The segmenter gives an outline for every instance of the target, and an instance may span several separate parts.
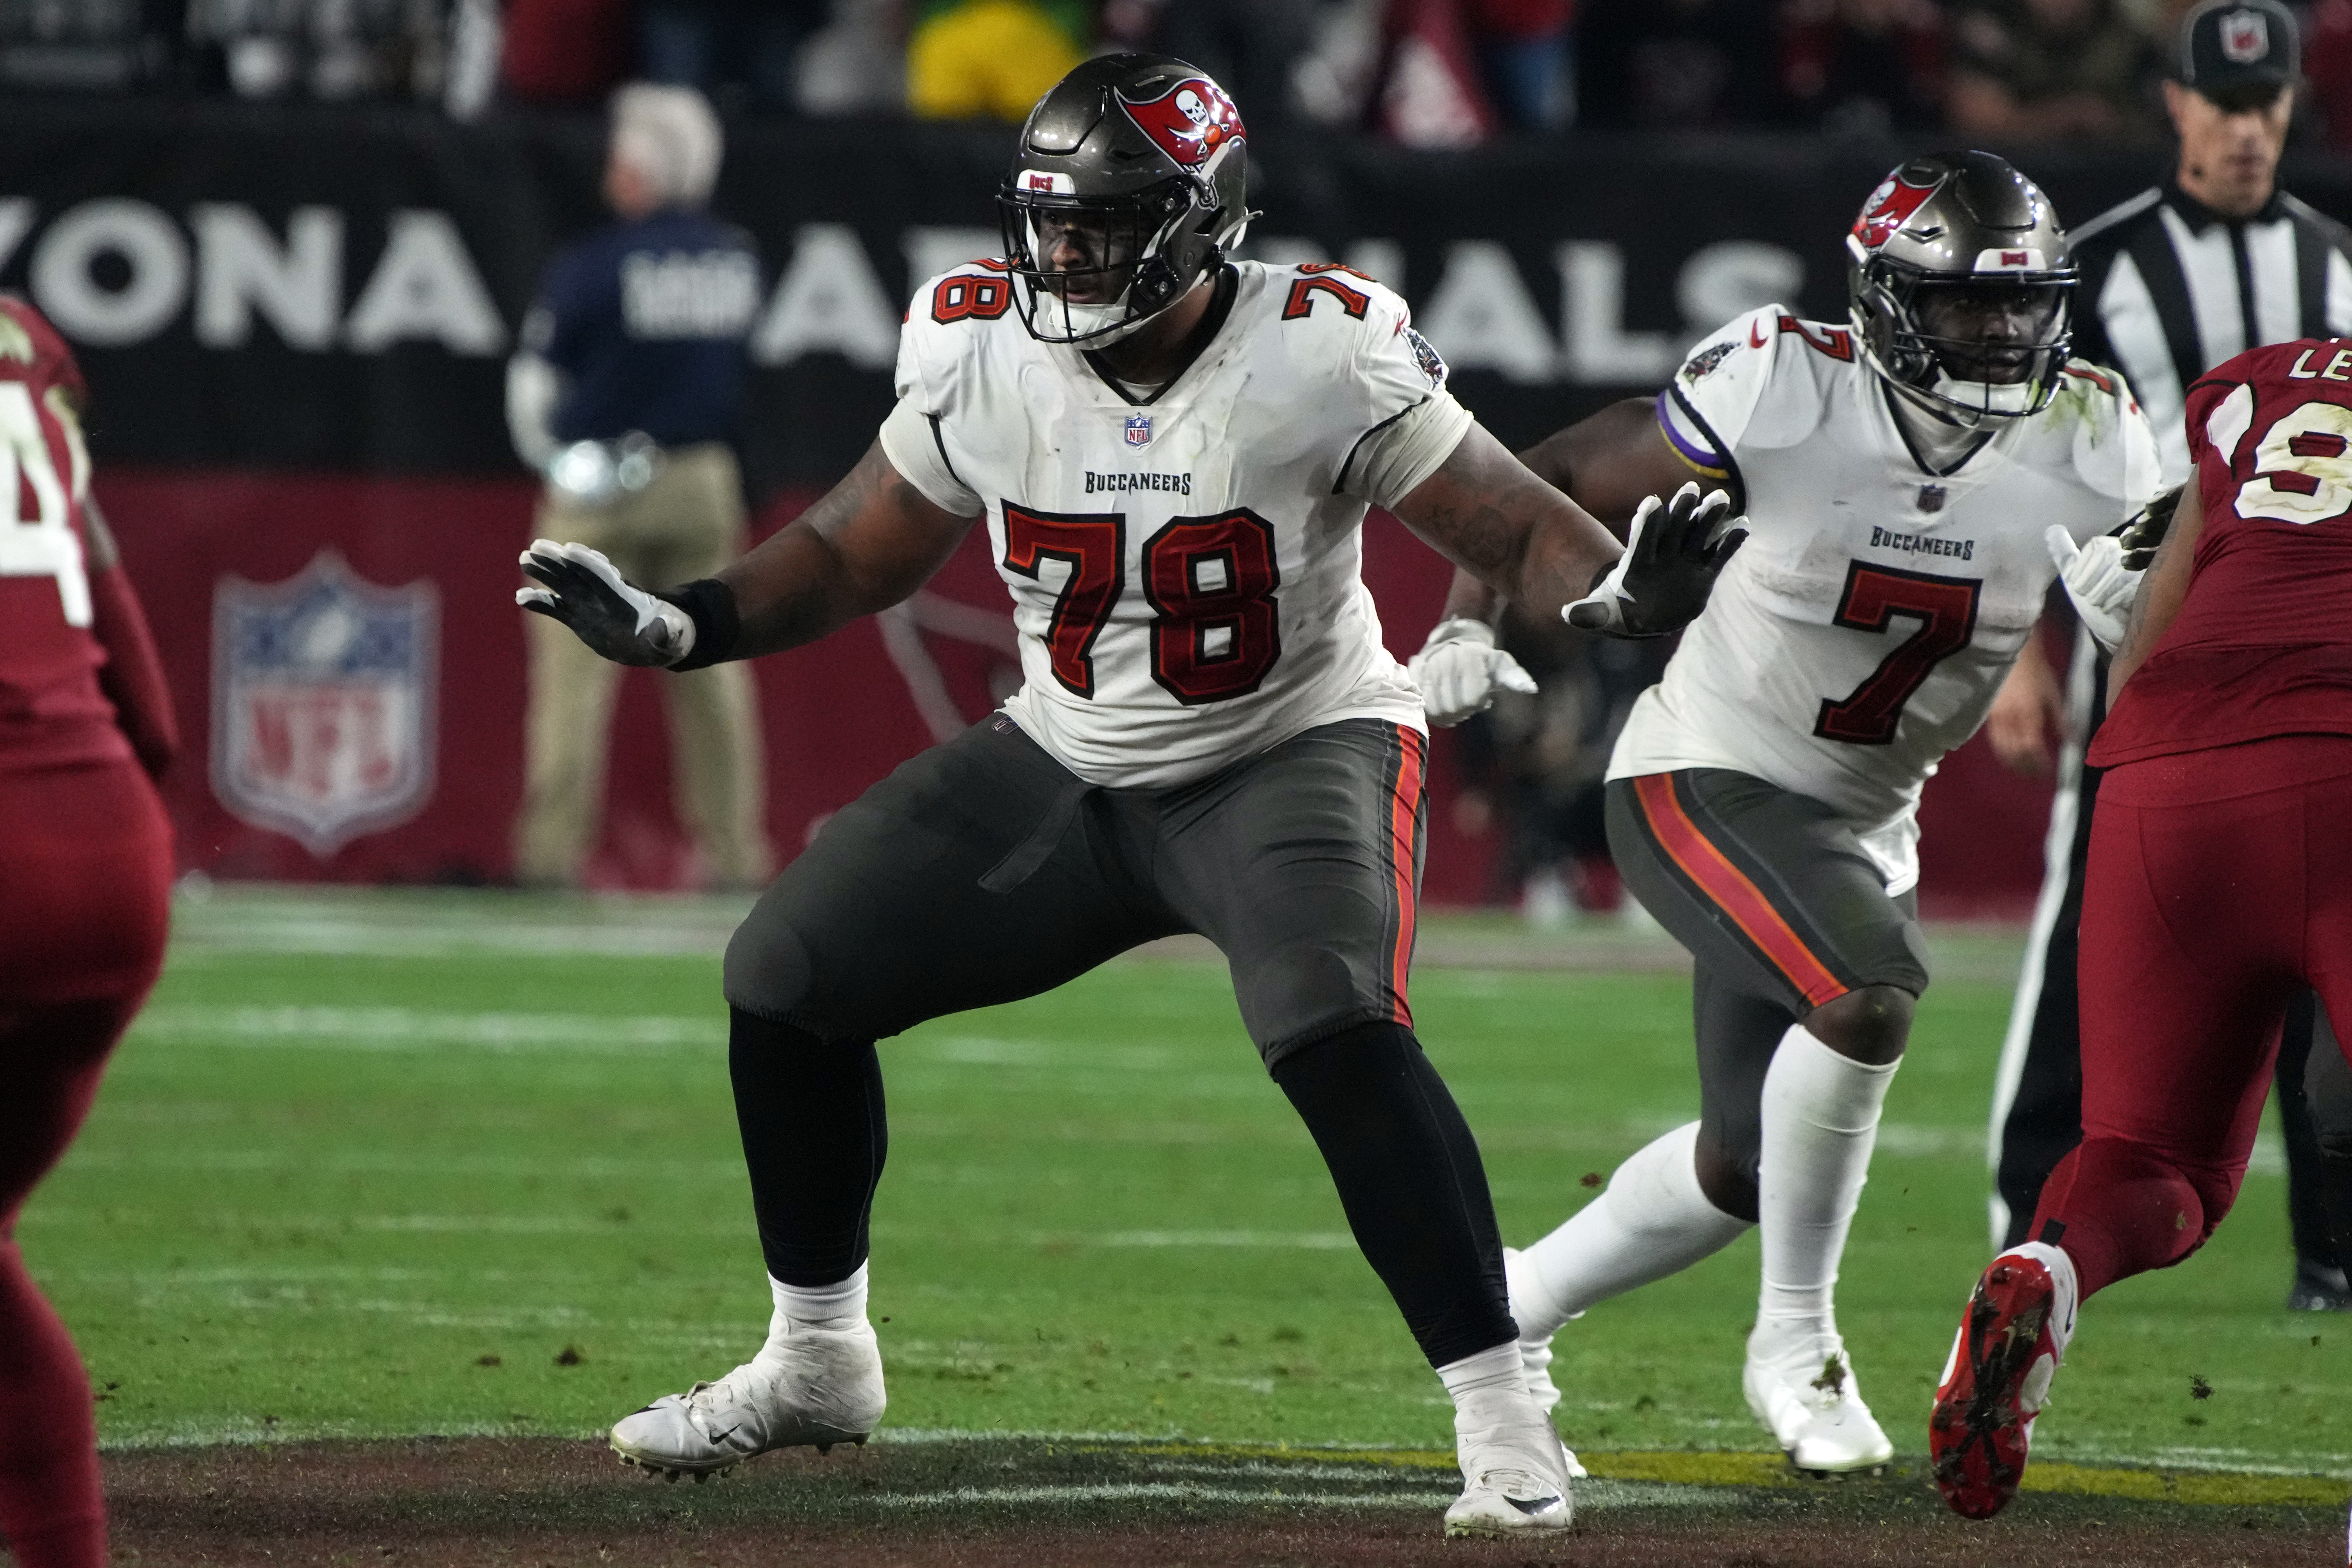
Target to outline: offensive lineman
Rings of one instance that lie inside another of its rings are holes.
[[[919,289],[901,340],[898,406],[851,477],[720,577],[653,597],[628,586],[584,547],[535,543],[521,599],[617,661],[689,668],[799,645],[908,596],[983,518],[1021,631],[1026,683],[993,718],[909,762],[835,817],[736,932],[724,968],[736,1100],[774,1303],[769,1342],[749,1364],[622,1420],[610,1439],[625,1460],[671,1474],[714,1474],[769,1447],[864,1440],[885,1407],[879,1354],[866,1315],[867,1217],[886,1145],[877,1040],[940,1015],[1041,993],[1148,939],[1195,930],[1225,951],[1250,1036],[1325,1154],[1357,1238],[1454,1397],[1465,1493],[1445,1513],[1449,1533],[1562,1529],[1570,1462],[1524,1385],[1485,1175],[1470,1132],[1413,1036],[1406,993],[1422,845],[1423,729],[1419,695],[1386,652],[1358,567],[1365,504],[1381,504],[1502,592],[1602,631],[1660,633],[1688,621],[1741,535],[1711,540],[1724,508],[1688,487],[1626,546],[1512,458],[1445,391],[1445,369],[1391,292],[1344,268],[1226,262],[1246,223],[1244,128],[1223,90],[1181,60],[1126,54],[1080,65],[1032,111],[1001,200],[1007,258],[959,267]]]
[[[1737,487],[1755,535],[1622,731],[1607,776],[1609,840],[1626,885],[1692,952],[1702,1116],[1631,1156],[1599,1199],[1507,1263],[1531,1391],[1552,1405],[1549,1340],[1567,1321],[1602,1300],[1688,1267],[1760,1223],[1763,1283],[1742,1383],[1750,1409],[1801,1469],[1833,1474],[1883,1466],[1893,1450],[1860,1394],[1833,1314],[1832,1288],[1887,1093],[1927,971],[1916,916],[1916,804],[1938,759],[1976,730],[2041,610],[2057,552],[2075,557],[2069,589],[2124,583],[2115,541],[2074,553],[2124,522],[2156,487],[2154,437],[2130,397],[2111,377],[2068,359],[2071,267],[2064,235],[2042,193],[1998,157],[1975,152],[1927,156],[1898,167],[1867,201],[1849,239],[1850,326],[1818,325],[1770,306],[1733,321],[1692,357],[1656,400],[1622,403],[1550,438],[1530,454],[1531,466],[1603,517],[1624,512],[1633,496],[1692,473]],[[1448,614],[1413,663],[1438,723],[1465,716],[1512,670],[1486,628],[1492,595],[1458,574]]]
[[[137,598],[88,492],[89,467],[79,422],[85,385],[68,348],[34,308],[10,295],[0,301],[0,1533],[19,1568],[102,1568],[109,1559],[91,1391],[77,1348],[26,1268],[13,1231],[25,1201],[74,1138],[94,1098],[109,1056],[159,974],[166,939],[173,857],[171,826],[153,785],[177,745],[169,693]]]
[[[1957,1512],[1983,1519],[2015,1496],[2037,1417],[2074,1328],[2079,1302],[2120,1279],[2181,1262],[2208,1238],[2234,1202],[2255,1139],[2289,997],[2310,986],[2334,1019],[2352,1014],[2352,341],[2307,339],[2241,353],[2193,384],[2185,402],[2192,478],[2142,585],[2111,675],[2117,696],[2087,758],[2105,771],[2090,837],[2080,947],[2084,1138],[2043,1184],[2030,1241],[1996,1257],[1971,1294],[1934,1405],[1929,1437],[1938,1487]]]

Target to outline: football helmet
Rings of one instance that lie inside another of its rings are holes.
[[[1029,331],[1042,341],[1096,347],[1117,342],[1181,299],[1239,245],[1246,227],[1246,132],[1230,97],[1205,73],[1181,59],[1149,54],[1117,54],[1079,64],[1037,103],[1022,130],[1012,170],[999,195],[1000,217],[1016,305]]]
[[[1893,171],[1866,201],[1847,241],[1851,321],[1866,363],[1898,395],[1945,419],[1969,426],[2040,413],[2053,398],[2071,349],[2073,292],[2079,279],[2067,238],[2045,194],[2002,159],[1982,151],[1918,156]]]

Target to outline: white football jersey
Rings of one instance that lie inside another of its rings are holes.
[[[1774,305],[1738,319],[1688,360],[1658,399],[1665,437],[1701,475],[1737,476],[1745,492],[1750,538],[1716,584],[1706,609],[1686,631],[1661,681],[1639,699],[1611,759],[1611,779],[1692,767],[1738,770],[1825,803],[1851,820],[1895,893],[1916,883],[1916,801],[1942,756],[1974,734],[2041,613],[2056,574],[2043,534],[2055,522],[2081,543],[2119,527],[2158,487],[2153,431],[2122,384],[2086,363],[2070,364],[2052,405],[2037,416],[1992,423],[1978,447],[1962,446],[1943,462],[1915,453],[1878,378],[1859,357],[1849,329],[1806,321]]]
[[[1035,341],[1023,324],[1002,262],[978,262],[938,277],[917,294],[902,335],[897,379],[900,403],[882,429],[890,462],[938,505],[963,516],[984,511],[996,568],[1013,596],[1026,680],[1004,710],[1080,778],[1104,786],[1163,788],[1200,778],[1318,725],[1360,716],[1425,727],[1417,689],[1384,647],[1375,606],[1360,578],[1360,525],[1369,501],[1391,503],[1438,468],[1472,423],[1445,388],[1445,366],[1412,329],[1403,300],[1370,279],[1338,268],[1236,264],[1226,317],[1194,361],[1155,395],[1113,386],[1081,351]]]

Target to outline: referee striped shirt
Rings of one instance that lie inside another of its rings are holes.
[[[2135,196],[2072,231],[2073,251],[2083,278],[2075,319],[2075,354],[2123,370],[2156,429],[2166,482],[2186,479],[2190,465],[2184,426],[2185,390],[2205,372],[2252,347],[2312,336],[2352,336],[2352,231],[2282,191],[2251,218],[2225,219],[2168,183]]]

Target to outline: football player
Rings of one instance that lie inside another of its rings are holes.
[[[26,1270],[13,1229],[29,1193],[62,1154],[89,1110],[109,1054],[156,980],[164,950],[173,858],[171,826],[151,779],[166,767],[177,741],[168,694],[139,603],[88,491],[89,467],[79,426],[84,384],[68,348],[36,310],[15,297],[0,295],[0,884],[8,893],[0,902],[0,1531],[20,1568],[101,1568],[108,1559],[91,1392],[75,1344]]]
[[[1929,1437],[1938,1487],[1957,1512],[1987,1518],[2015,1496],[2034,1425],[2085,1299],[2120,1279],[2181,1262],[2208,1238],[2234,1201],[2256,1136],[2285,1006],[2300,987],[2315,988],[2332,1019],[2352,1016],[2352,340],[2303,340],[2241,353],[2191,385],[2185,406],[2193,475],[2143,584],[2111,677],[2116,699],[2086,759],[2105,771],[2089,842],[2080,952],[2084,1136],[2042,1187],[2030,1241],[1994,1258],[1972,1292],[1934,1405]]]
[[[615,660],[688,669],[797,646],[907,597],[982,523],[1015,608],[1026,683],[992,718],[909,762],[834,817],[737,931],[724,966],[737,1106],[774,1306],[768,1343],[751,1363],[624,1419],[611,1439],[626,1460],[669,1474],[715,1474],[765,1448],[863,1440],[885,1407],[880,1356],[867,1318],[867,1217],[886,1145],[877,1041],[929,1018],[1043,992],[1148,939],[1197,931],[1224,950],[1248,1032],[1325,1155],[1357,1238],[1453,1395],[1465,1491],[1445,1515],[1449,1531],[1500,1533],[1565,1527],[1570,1462],[1522,1383],[1491,1206],[1475,1142],[1415,1037],[1406,993],[1423,843],[1424,734],[1419,693],[1387,652],[1359,568],[1365,507],[1379,503],[1504,593],[1598,630],[1658,634],[1688,620],[1741,537],[1688,485],[1621,548],[1597,522],[1513,458],[1446,391],[1446,370],[1391,291],[1343,268],[1231,262],[1247,221],[1244,123],[1216,83],[1179,59],[1123,54],[1077,67],[1031,113],[1000,198],[1006,253],[924,283],[901,336],[897,405],[866,458],[828,496],[718,578],[649,596],[579,545],[533,545],[521,599]]]
[[[1701,1115],[1627,1159],[1601,1197],[1507,1263],[1511,1300],[1533,1391],[1553,1405],[1549,1342],[1562,1324],[1601,1301],[1688,1267],[1760,1224],[1763,1280],[1742,1382],[1750,1409],[1801,1470],[1832,1474],[1879,1467],[1892,1449],[1863,1398],[1833,1313],[1832,1289],[1886,1095],[1928,972],[1916,913],[1916,805],[1938,760],[1977,730],[2065,556],[2070,589],[2114,616],[2130,583],[2111,537],[2157,485],[2154,437],[2125,387],[2068,356],[2072,268],[2064,234],[2043,193],[1996,156],[1961,152],[1907,162],[1872,193],[1849,238],[1849,321],[1820,324],[1772,305],[1735,320],[1696,351],[1656,399],[1624,402],[1551,437],[1528,455],[1533,468],[1604,518],[1687,474],[1735,489],[1755,532],[1621,734],[1608,771],[1607,830],[1624,882],[1692,953]],[[1448,615],[1414,661],[1440,724],[1465,715],[1508,673],[1492,642],[1492,591],[1458,575]]]

